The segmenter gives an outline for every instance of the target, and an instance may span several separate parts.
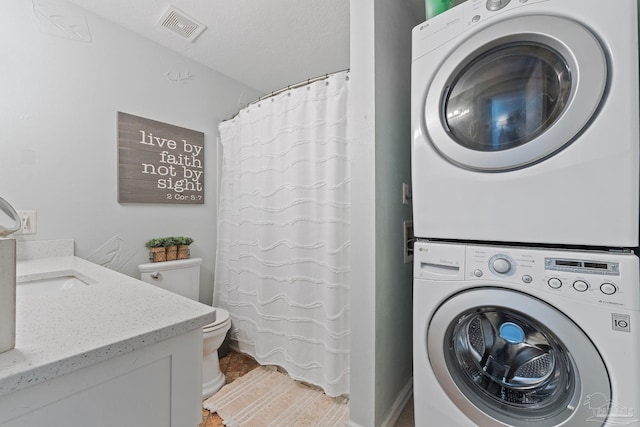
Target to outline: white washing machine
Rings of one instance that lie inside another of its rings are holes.
[[[640,328],[639,261],[635,254],[586,251],[547,250],[535,248],[488,246],[420,241],[414,247],[414,390],[416,426],[468,427],[472,426],[565,427],[640,425]]]
[[[413,30],[412,97],[412,171],[415,236],[436,239],[621,247],[638,247],[639,142],[637,1],[631,0],[470,0],[421,24]]]

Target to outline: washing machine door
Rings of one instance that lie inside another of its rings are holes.
[[[588,126],[602,101],[607,81],[607,61],[600,43],[589,30],[572,20],[549,16],[527,16],[502,21],[471,35],[452,51],[437,70],[427,90],[424,105],[424,130],[434,147],[449,161],[464,168],[481,171],[503,171],[526,167],[552,155],[570,143]]]
[[[469,290],[452,296],[437,309],[429,324],[426,343],[431,366],[438,381],[453,403],[474,423],[484,426],[570,426],[601,425],[603,417],[593,420],[593,410],[588,403],[589,396],[597,396],[606,402],[611,400],[611,388],[608,373],[600,354],[586,335],[577,325],[558,310],[532,296],[511,290],[487,287]]]

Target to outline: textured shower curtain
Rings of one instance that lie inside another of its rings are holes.
[[[231,339],[240,351],[250,354],[261,364],[271,364],[283,367],[291,377],[322,387],[329,396],[349,394],[350,323],[349,318],[350,246],[350,169],[348,156],[347,123],[348,72],[340,72],[323,79],[255,103],[240,111],[236,117],[219,125],[223,155],[218,224],[218,240],[214,292],[214,305],[227,309],[232,318]]]

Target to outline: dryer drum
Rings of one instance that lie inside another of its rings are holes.
[[[505,150],[526,144],[543,133],[555,123],[568,104],[572,81],[570,67],[559,52],[541,43],[525,42],[520,41],[501,45],[482,54],[457,74],[443,98],[443,122],[455,141],[466,148],[482,152],[492,152]]]

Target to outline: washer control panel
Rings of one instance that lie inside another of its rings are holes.
[[[473,281],[483,284],[499,283],[504,286],[524,290],[533,288],[560,296],[579,299],[597,304],[640,309],[640,270],[638,257],[630,252],[582,251],[519,247],[490,246],[452,243],[417,242],[414,253],[414,277],[435,280],[456,280]]]

